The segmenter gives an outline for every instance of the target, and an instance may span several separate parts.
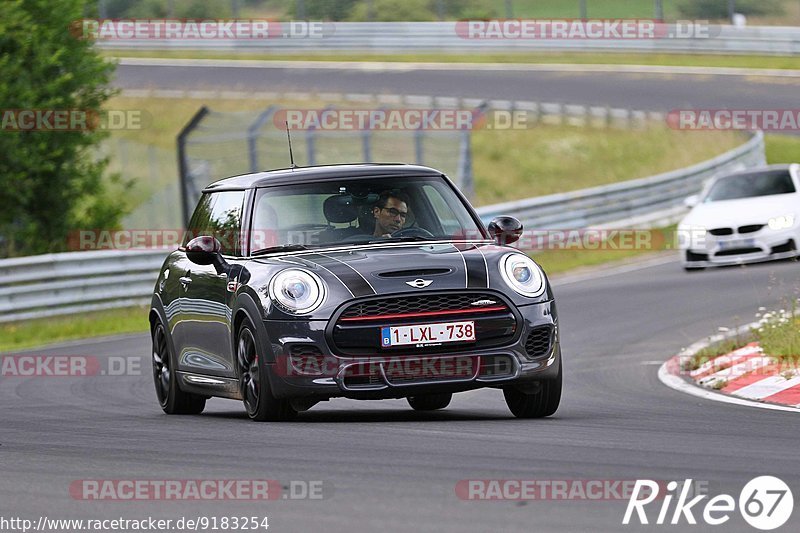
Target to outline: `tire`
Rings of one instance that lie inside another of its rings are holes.
[[[555,413],[559,407],[562,388],[562,374],[560,367],[556,378],[551,380],[543,380],[539,382],[540,384],[538,392],[531,394],[520,391],[512,386],[504,389],[504,394],[507,405],[513,415],[518,418],[540,418],[549,416]]]
[[[249,320],[245,319],[239,329],[237,336],[237,360],[240,391],[242,395],[244,406],[250,419],[256,421],[287,421],[295,418],[297,414],[296,410],[292,408],[290,400],[281,400],[274,397],[271,391],[267,366],[259,355],[261,345],[257,342],[255,330]]]
[[[152,331],[152,362],[154,383],[158,400],[163,411],[167,414],[173,415],[200,414],[204,409],[206,402],[206,397],[181,391],[177,379],[176,366],[172,357],[164,327],[159,320]]]
[[[439,394],[433,394],[407,397],[407,400],[410,406],[416,411],[432,411],[446,408],[450,403],[452,399],[452,393],[441,393]]]

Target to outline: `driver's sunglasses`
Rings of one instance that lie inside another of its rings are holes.
[[[381,209],[388,211],[390,213],[392,217],[398,217],[398,216],[403,219],[406,219],[409,213],[400,211],[394,208],[385,208],[385,207]]]

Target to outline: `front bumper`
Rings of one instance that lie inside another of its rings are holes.
[[[359,399],[401,398],[406,396],[471,390],[486,387],[500,387],[519,382],[556,378],[561,362],[560,338],[554,302],[549,302],[517,307],[521,320],[513,340],[504,345],[478,349],[462,346],[445,352],[405,354],[393,352],[364,356],[340,356],[332,353],[324,336],[328,321],[265,322],[274,357],[270,362],[270,382],[273,394],[280,398],[305,398],[321,400],[336,397]],[[533,358],[526,349],[526,343],[533,331],[541,331],[544,326],[552,329],[552,339],[547,350]],[[315,365],[297,365],[292,346],[313,344],[321,349]]]
[[[699,242],[694,242],[682,250],[682,263],[685,268],[701,268],[715,266],[738,265],[791,258],[800,255],[798,248],[800,241],[798,231],[794,229],[788,230],[776,231],[765,228],[752,234],[718,237],[708,234]]]

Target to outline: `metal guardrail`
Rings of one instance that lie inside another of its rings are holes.
[[[0,323],[140,304],[148,302],[160,267],[167,253],[162,249],[142,251],[95,251],[62,253],[0,260]],[[479,215],[486,221],[499,214],[516,216],[529,228],[571,229],[597,226],[622,219],[643,218],[654,212],[662,218],[665,210],[672,210],[671,218],[677,215],[683,198],[700,190],[704,181],[712,176],[765,163],[763,134],[758,133],[744,145],[712,159],[690,167],[646,178],[571,192],[487,206],[478,209]]]
[[[701,53],[790,55],[800,53],[800,27],[757,26],[741,27],[726,25],[711,25],[707,36],[675,38],[627,39],[472,39],[460,37],[454,22],[338,22],[323,24],[328,29],[318,36],[259,39],[139,39],[99,41],[98,46],[104,49],[123,50],[203,50],[214,51],[300,53],[342,51],[352,51],[376,53],[441,52],[480,52],[591,51]],[[668,24],[668,33],[675,34],[675,24]]]
[[[141,304],[149,302],[159,269],[168,253],[164,250],[130,251],[113,250],[60,253],[0,260],[0,322],[21,320]]]

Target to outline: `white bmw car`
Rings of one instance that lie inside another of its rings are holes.
[[[679,224],[678,233],[683,265],[686,270],[702,269],[709,266],[730,265],[790,258],[800,255],[798,248],[800,242],[800,164],[775,165],[716,178],[708,183],[701,194],[687,198],[685,204],[693,209]]]

